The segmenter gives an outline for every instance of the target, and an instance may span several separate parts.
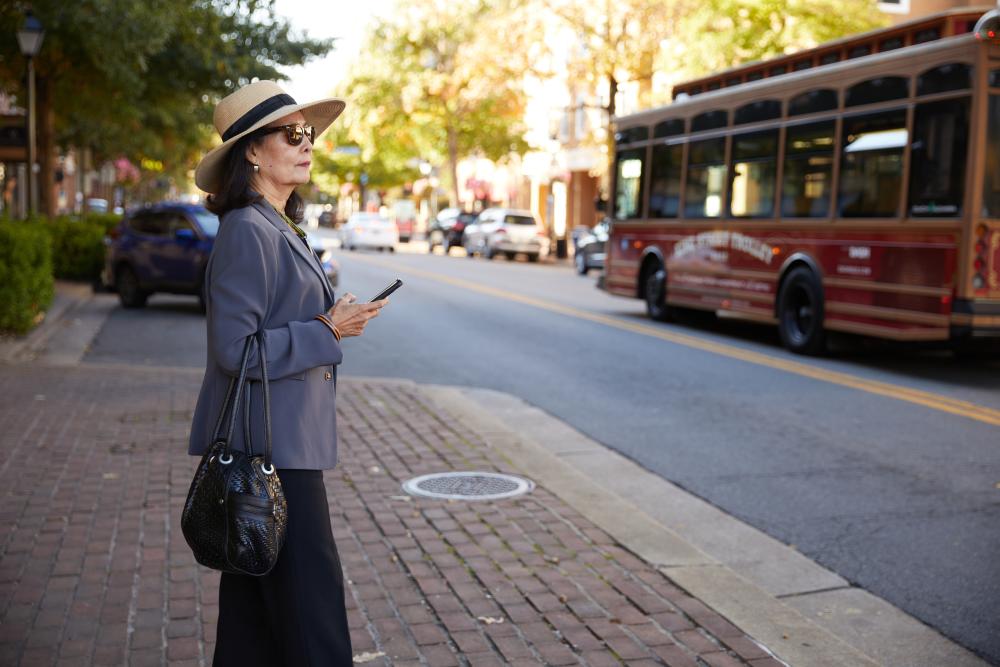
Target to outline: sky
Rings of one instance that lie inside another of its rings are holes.
[[[386,11],[394,4],[394,0],[365,0],[341,1],[319,0],[275,0],[276,14],[289,19],[295,30],[316,38],[337,38],[332,51],[325,58],[313,60],[305,66],[283,68],[289,79],[281,84],[299,103],[329,96],[345,96],[349,93],[339,87],[349,64],[359,52],[366,27],[374,17]]]

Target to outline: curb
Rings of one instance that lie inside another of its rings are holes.
[[[6,338],[0,341],[0,363],[12,364],[36,361],[50,365],[74,365],[78,364],[101,328],[106,318],[117,302],[114,294],[94,294],[91,284],[66,281],[56,281],[54,299],[42,322],[26,335]]]
[[[982,667],[989,664],[893,605],[857,587],[791,548],[650,472],[557,419],[511,395],[491,390],[418,384],[428,398],[453,418],[470,424],[490,446],[504,451],[513,468],[549,489],[636,554],[656,566],[690,594],[707,604],[788,664],[798,667],[860,667],[880,665],[891,667]]]

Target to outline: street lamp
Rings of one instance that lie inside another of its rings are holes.
[[[24,24],[17,34],[18,41],[22,54],[27,58],[28,78],[28,126],[29,210],[32,215],[37,211],[37,198],[36,147],[35,139],[36,135],[35,118],[35,81],[33,59],[39,52],[44,36],[43,26],[30,10],[27,10]]]

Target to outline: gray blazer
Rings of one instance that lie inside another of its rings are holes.
[[[335,303],[333,290],[318,259],[270,206],[264,201],[224,213],[206,272],[208,354],[206,371],[195,411],[190,435],[189,454],[201,456],[211,443],[212,434],[230,379],[238,373],[245,338],[263,329],[269,381],[273,440],[273,463],[277,468],[332,469],[337,463],[336,416],[335,412],[336,366],[342,359],[341,347],[327,327],[313,317],[329,309]],[[252,450],[259,454],[263,452],[262,398],[259,383],[250,383]],[[233,446],[243,451],[244,440],[241,416],[234,433]],[[250,360],[249,377],[260,380],[260,370],[255,347]]]

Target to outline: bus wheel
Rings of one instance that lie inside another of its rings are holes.
[[[671,309],[666,304],[666,272],[662,267],[656,266],[646,275],[644,294],[647,313],[651,319],[659,321],[671,321]]]
[[[785,347],[798,354],[815,355],[822,354],[826,348],[825,332],[823,326],[824,312],[822,288],[816,276],[810,269],[799,267],[791,271],[782,285],[778,300],[779,335]]]

